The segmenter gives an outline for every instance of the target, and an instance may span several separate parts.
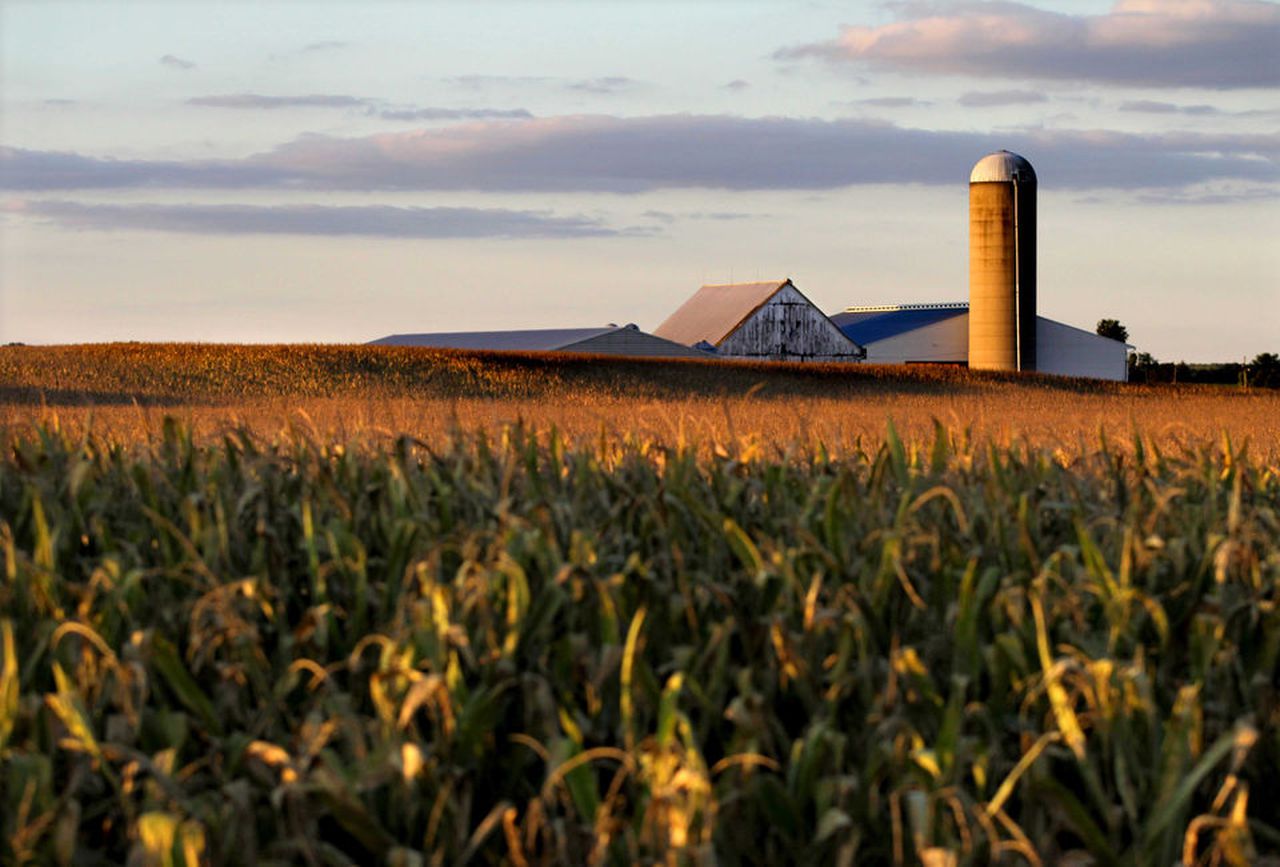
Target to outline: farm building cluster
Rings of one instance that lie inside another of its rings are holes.
[[[970,176],[970,296],[967,302],[865,306],[852,306],[831,315],[825,314],[788,279],[763,282],[704,285],[650,334],[632,325],[597,328],[402,334],[377,339],[374,344],[505,351],[551,351],[651,357],[683,357],[810,362],[838,362],[890,364],[949,364],[981,369],[1024,371],[1113,380],[1127,379],[1127,344],[1039,316],[1036,311],[1035,221],[1036,176],[1028,161],[1015,154],[1001,150],[978,161]]]

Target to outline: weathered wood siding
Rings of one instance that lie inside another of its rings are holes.
[[[721,356],[790,361],[856,361],[860,359],[859,348],[851,341],[819,310],[791,285],[785,285],[717,346]]]

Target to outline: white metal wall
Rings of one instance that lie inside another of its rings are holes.
[[[1039,372],[1059,375],[1123,381],[1127,378],[1127,349],[1124,343],[1039,316],[1037,323],[1037,368]]]
[[[1048,374],[1123,381],[1127,378],[1127,348],[1123,343],[1042,317],[1037,317],[1037,371]],[[942,321],[866,344],[868,363],[950,362],[968,363],[968,314],[964,313]]]

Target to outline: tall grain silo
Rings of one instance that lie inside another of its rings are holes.
[[[969,367],[976,369],[1035,371],[1036,367],[1036,175],[1029,161],[1004,149],[986,156],[976,163],[970,177],[970,246]]]

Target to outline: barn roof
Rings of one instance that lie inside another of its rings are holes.
[[[704,341],[716,346],[782,288],[791,284],[790,279],[779,281],[704,285],[653,332],[657,336],[686,345],[692,345]]]
[[[371,345],[408,346],[480,350],[515,351],[552,351],[561,350],[586,340],[620,330],[618,326],[589,328],[551,329],[395,334],[372,341]]]
[[[950,305],[921,305],[892,310],[847,311],[832,315],[832,320],[848,338],[859,344],[865,345],[968,313],[968,304]]]

